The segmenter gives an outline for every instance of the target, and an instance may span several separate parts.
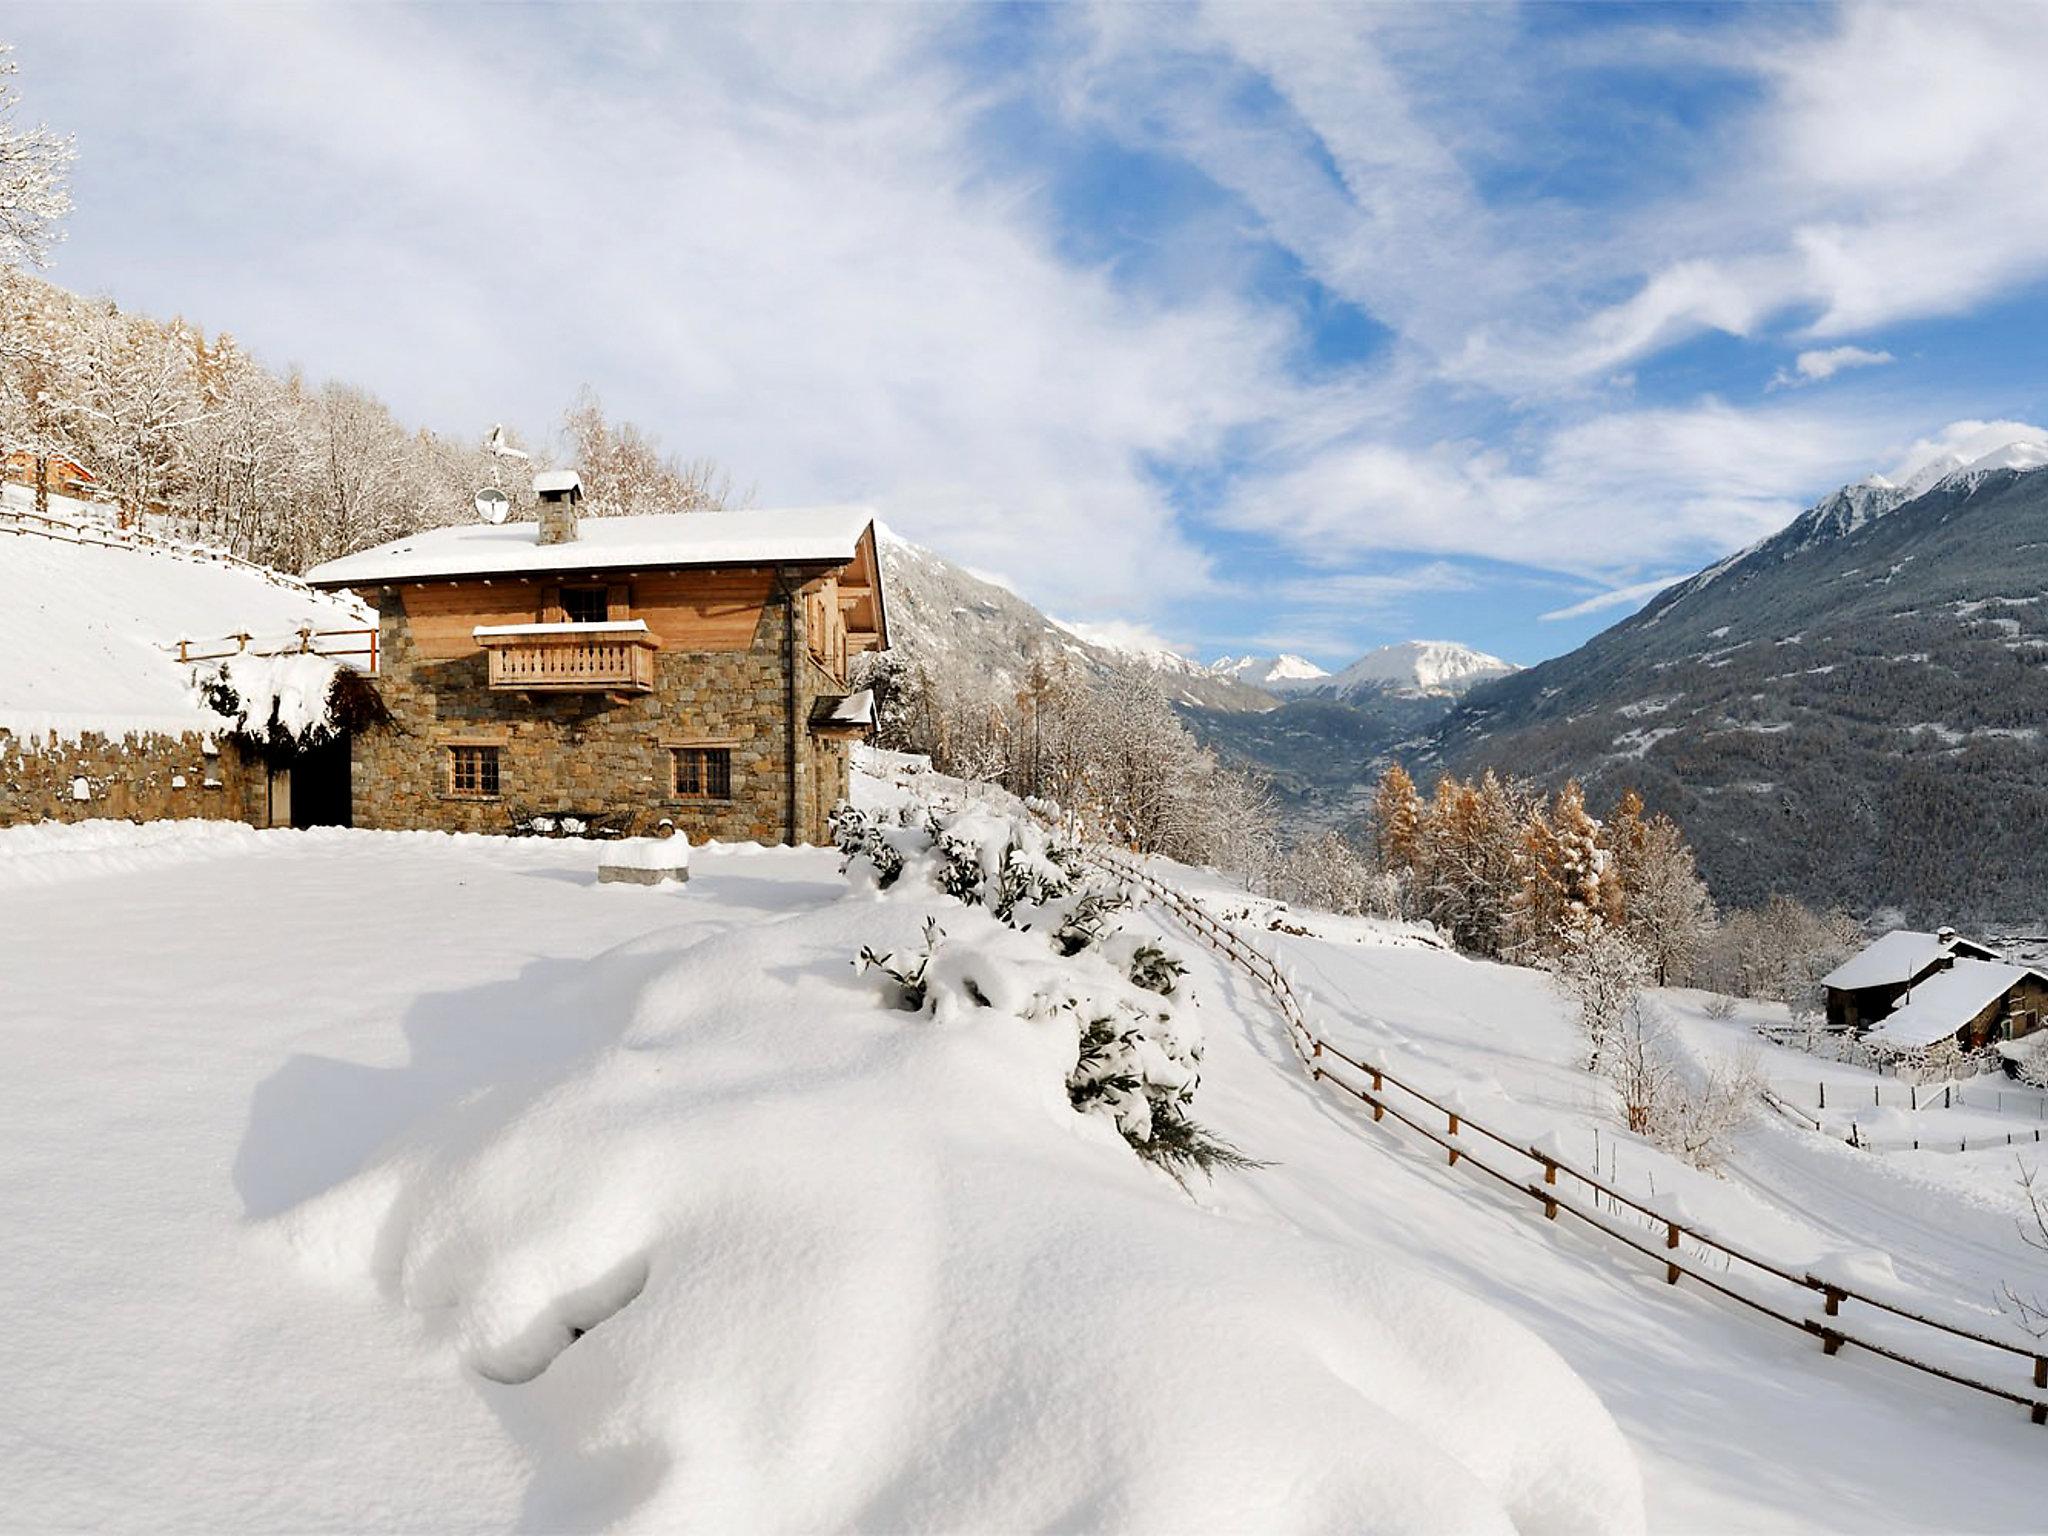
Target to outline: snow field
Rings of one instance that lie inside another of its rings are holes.
[[[1232,1183],[1218,1199],[1272,1201],[1312,1231],[1345,1234],[1432,1270],[1531,1324],[1587,1379],[1615,1415],[1643,1465],[1651,1528],[1680,1530],[2037,1531],[2048,1478],[2041,1430],[1993,1400],[1946,1387],[1854,1350],[1831,1359],[1799,1335],[1689,1284],[1668,1288],[1656,1267],[1463,1170],[1446,1170],[1442,1152],[1404,1130],[1376,1128],[1336,1092],[1303,1084],[1314,1109],[1371,1144],[1344,1157],[1327,1144],[1315,1158],[1276,1149],[1275,1134],[1307,1128],[1272,1105],[1253,1153],[1283,1160],[1287,1175]],[[1932,1179],[1912,1160],[1873,1157],[1762,1118],[1741,1135],[1725,1179],[1697,1172],[1617,1129],[1605,1091],[1579,1067],[1579,1041],[1543,975],[1419,947],[1408,931],[1276,910],[1199,871],[1171,870],[1176,885],[1195,888],[1292,973],[1321,1034],[1362,1047],[1434,1092],[1456,1091],[1471,1117],[1509,1134],[1547,1135],[1557,1152],[1602,1171],[1711,1232],[1932,1313],[2025,1342],[1996,1306],[1999,1280],[2042,1273],[2013,1224],[2012,1167],[1978,1170],[1972,1199],[1947,1167]],[[1713,1054],[1746,1043],[1746,1022],[1708,1019],[1697,993],[1659,997],[1680,1046]],[[2025,1361],[1961,1344],[1972,1371],[2025,1387]],[[1213,1114],[1255,1079],[1216,1065]],[[1866,1308],[1849,1326],[1882,1339],[1887,1327]],[[1262,1055],[1288,1063],[1276,1018]],[[1330,937],[1274,932],[1271,917]],[[1931,1456],[1946,1469],[1938,1479],[1924,1475]]]
[[[490,1529],[1019,1526],[1244,1528],[2036,1531],[2047,1486],[2040,1429],[1854,1352],[1834,1359],[1511,1201],[1305,1080],[1262,998],[1185,941],[1206,1042],[1196,1117],[1270,1165],[1182,1193],[1064,1095],[1072,1025],[968,1008],[940,1020],[901,1012],[848,963],[859,945],[915,947],[927,913],[979,964],[1021,938],[977,909],[852,887],[831,852],[699,847],[689,889],[597,886],[591,843],[408,835],[86,827],[0,835],[0,871],[16,848],[55,856],[33,885],[0,877],[0,1033],[20,1071],[0,1081],[0,1217],[17,1239],[0,1257],[11,1395],[0,1408],[0,1504],[27,1527]],[[1513,1116],[1585,1159],[1607,1111],[1543,977],[1442,952],[1416,932],[1289,913],[1315,937],[1248,929],[1291,968],[1325,1032],[1389,1051],[1491,1125]],[[2019,1248],[2006,1213],[1882,1160],[1760,1121],[1720,1181],[1623,1140],[1619,1173],[1693,1204],[1712,1231],[1805,1250],[1921,1293],[1976,1296]],[[1713,1051],[1744,1030],[1678,996],[1673,1027]]]
[[[0,1031],[23,1070],[0,1091],[1,1218],[20,1239],[0,1260],[0,1299],[29,1324],[9,1346],[12,1392],[0,1420],[0,1495],[24,1524],[169,1528],[1005,1527],[1635,1530],[1642,1518],[1634,1461],[1598,1402],[1535,1337],[1477,1303],[1354,1248],[1198,1205],[1065,1096],[1073,1025],[979,1010],[944,1023],[898,1010],[848,963],[859,944],[909,944],[935,906],[976,953],[1023,937],[957,905],[856,891],[828,852],[698,848],[689,891],[596,886],[588,844],[418,835],[261,833],[237,856],[73,869],[71,879],[0,887],[8,949]],[[103,852],[122,835],[105,826],[27,829],[42,855],[73,832]],[[244,840],[180,832],[185,850]]]

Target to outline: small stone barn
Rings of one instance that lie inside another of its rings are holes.
[[[1993,950],[1961,937],[1950,927],[1930,933],[1899,929],[1884,934],[1822,979],[1828,1025],[1840,1029],[1866,1030],[1886,1018],[1914,985],[1965,958],[1991,962],[2000,958]]]
[[[380,612],[377,690],[390,719],[354,734],[350,775],[354,826],[499,832],[537,814],[630,819],[644,830],[666,818],[693,840],[826,841],[830,811],[847,794],[850,746],[872,730],[872,702],[849,689],[849,663],[860,653],[889,643],[872,513],[859,507],[578,519],[576,476],[556,471],[535,480],[542,498],[539,522],[479,523],[428,531],[319,566],[306,576],[314,587],[352,590]]]
[[[1972,1051],[2025,1037],[2041,1027],[2048,1008],[2048,976],[2032,967],[1961,957],[1946,968],[1929,975],[1911,988],[1897,1008],[1863,1038],[1879,1051],[1898,1054],[1926,1051],[1952,1041],[1961,1050]]]

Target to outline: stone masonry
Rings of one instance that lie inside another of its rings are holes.
[[[45,820],[69,822],[108,818],[141,821],[178,818],[227,819],[264,825],[265,770],[261,761],[247,761],[232,738],[213,738],[194,731],[180,734],[130,734],[116,739],[89,732],[77,738],[20,737],[0,729],[0,827]]]
[[[392,720],[355,736],[352,749],[353,821],[360,828],[505,832],[515,812],[633,810],[643,831],[668,818],[692,841],[824,842],[830,837],[826,817],[847,791],[848,755],[845,744],[811,735],[806,724],[814,698],[845,690],[807,654],[802,603],[767,602],[747,651],[660,651],[653,693],[622,697],[596,693],[528,693],[490,688],[484,652],[444,661],[422,659],[412,640],[401,592],[381,596],[380,666],[375,686]],[[724,800],[680,799],[672,794],[671,748],[692,744],[729,746],[732,756],[731,797]],[[498,747],[501,791],[495,799],[457,796],[449,789],[448,748],[466,744]],[[784,633],[785,618],[794,623],[797,822],[793,838],[786,827]]]

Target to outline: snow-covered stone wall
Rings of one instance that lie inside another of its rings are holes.
[[[195,731],[176,733],[132,732],[115,738],[99,734],[17,736],[0,728],[0,827],[46,820],[72,822],[104,817],[141,821],[188,818],[241,820],[263,825],[265,773],[262,763],[249,761],[234,741]]]

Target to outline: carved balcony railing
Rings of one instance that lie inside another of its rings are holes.
[[[479,626],[472,633],[489,655],[488,676],[490,688],[514,691],[573,691],[645,693],[655,686],[655,657],[661,643],[642,620],[627,621]]]

